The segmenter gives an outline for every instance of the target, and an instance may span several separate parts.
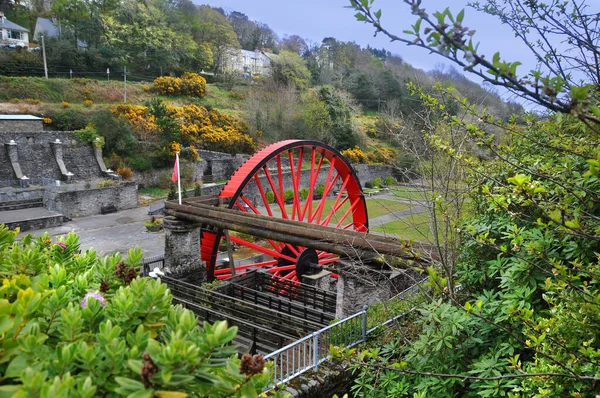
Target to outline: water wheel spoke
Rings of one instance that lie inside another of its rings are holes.
[[[294,258],[287,256],[277,251],[272,250],[256,244],[240,238],[231,235],[230,240],[236,243],[254,250],[270,256],[276,258],[280,258],[288,261],[295,262]]]
[[[365,201],[356,175],[350,164],[333,148],[315,141],[288,140],[265,147],[242,165],[225,185],[219,197],[228,201],[228,207],[256,214],[266,213],[267,216],[325,225],[335,222],[337,227],[366,231],[368,223]],[[230,241],[247,249],[255,255],[256,260],[233,268],[243,274],[250,267],[267,267],[273,278],[298,284],[303,274],[313,272],[316,264],[326,265],[340,260],[338,255],[298,246],[275,239],[267,239],[265,243],[253,242],[238,236],[230,236]],[[216,268],[217,257],[224,231],[218,228],[212,235],[204,234],[202,240],[202,257],[207,263],[208,280],[231,278],[231,267]],[[322,197],[315,201],[315,194],[319,180],[323,182]],[[291,207],[286,208],[285,199],[286,189],[291,192]],[[303,162],[310,160],[310,167],[303,171]],[[337,191],[333,199],[329,199],[333,190]],[[268,257],[264,260],[259,258],[260,254]],[[306,187],[308,194],[303,193]]]

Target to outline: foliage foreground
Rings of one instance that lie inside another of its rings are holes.
[[[353,387],[358,396],[513,397],[596,397],[600,388],[600,150],[600,115],[598,85],[600,26],[596,15],[585,2],[553,1],[489,0],[472,6],[501,19],[536,54],[554,54],[538,57],[539,67],[522,76],[517,69],[521,62],[505,62],[498,53],[486,58],[471,37],[475,32],[463,24],[464,9],[453,15],[448,8],[431,14],[421,7],[421,0],[404,0],[417,21],[399,37],[389,32],[381,24],[382,11],[372,8],[373,0],[350,1],[350,7],[357,11],[356,19],[369,23],[393,40],[422,47],[448,59],[489,83],[503,87],[547,109],[547,114],[513,116],[507,124],[462,102],[460,106],[476,119],[443,118],[445,125],[459,127],[487,154],[488,161],[478,162],[463,153],[437,130],[425,131],[437,148],[457,160],[470,171],[470,185],[478,188],[472,193],[470,217],[460,220],[461,246],[454,273],[443,277],[430,268],[431,297],[419,310],[419,320],[384,347],[358,354],[359,382]],[[578,50],[563,56],[556,44],[571,42]],[[463,288],[458,292],[450,288],[453,283]]]
[[[137,273],[142,257],[141,249],[131,249],[126,260],[118,254],[100,259],[92,249],[80,252],[77,235],[71,234],[54,244],[47,233],[37,239],[29,235],[16,242],[17,233],[0,226],[0,271],[3,277],[0,298],[0,396],[31,397],[92,397],[96,396],[167,397],[203,396],[208,397],[240,396],[256,397],[269,381],[269,373],[261,356],[238,358],[232,341],[236,334],[236,327],[228,328],[226,322],[198,326],[198,320],[191,311],[171,304],[171,293],[159,280],[138,277]]]

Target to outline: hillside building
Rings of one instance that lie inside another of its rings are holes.
[[[246,73],[250,75],[270,75],[272,71],[271,67],[271,63],[277,56],[277,55],[258,50],[253,51],[234,49],[229,49],[226,54],[225,61],[222,68],[222,72],[230,70]]]
[[[29,30],[8,20],[2,11],[0,11],[0,47],[29,47]]]
[[[43,35],[47,38],[58,38],[63,34],[63,29],[59,21],[54,17],[50,19],[46,18],[38,17],[36,23],[35,29],[34,30],[33,39],[38,42],[41,42],[41,36]],[[77,46],[79,49],[83,49],[87,48],[87,42],[77,39]]]

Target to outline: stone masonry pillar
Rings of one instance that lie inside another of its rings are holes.
[[[12,167],[14,174],[17,179],[22,179],[24,176],[21,168],[19,163],[18,156],[17,144],[13,139],[9,143],[5,143],[5,147]]]
[[[199,285],[206,282],[206,267],[200,257],[200,224],[179,219],[171,216],[166,216],[163,221],[163,225],[165,230],[165,260],[163,272],[169,276],[195,285]]]
[[[92,143],[92,145],[96,162],[100,168],[101,172],[104,177],[107,177],[113,179],[118,179],[118,175],[114,173],[111,169],[107,169],[105,164],[103,158],[102,148]]]
[[[58,166],[63,180],[68,182],[72,180],[73,174],[67,170],[63,160],[63,153],[62,142],[58,139],[50,144],[52,148],[55,160]]]

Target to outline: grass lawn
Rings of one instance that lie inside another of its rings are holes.
[[[406,209],[412,207],[409,205],[391,200],[372,198],[367,198],[366,202],[369,219],[394,212]],[[327,199],[324,205],[322,214],[324,215],[329,214],[336,199]],[[336,213],[336,215],[342,216],[349,207],[349,203],[347,201]],[[288,214],[288,216],[291,212],[293,206],[289,205],[285,207]],[[320,201],[313,201],[313,212],[319,204]],[[332,220],[336,219],[335,215]]]
[[[422,212],[378,226],[370,228],[372,231],[385,233],[389,235],[394,235],[402,239],[409,239],[417,241],[433,241],[433,235],[430,228],[431,222],[431,216],[429,212]]]
[[[139,194],[144,195],[148,195],[152,197],[159,198],[167,197],[169,191],[168,189],[164,189],[157,187],[142,187],[144,188],[139,188]]]
[[[372,198],[367,198],[367,204],[368,214],[369,218],[374,218],[383,215],[410,208],[411,206],[407,204],[398,202],[391,200]]]
[[[418,188],[406,187],[399,186],[390,188],[390,193],[400,198],[411,200],[421,200],[421,201],[425,200],[428,195],[430,191]]]

